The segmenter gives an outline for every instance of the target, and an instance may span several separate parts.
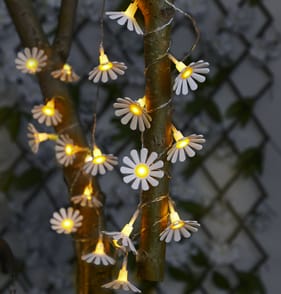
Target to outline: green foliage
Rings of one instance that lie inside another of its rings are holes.
[[[256,273],[252,273],[244,272],[241,271],[236,273],[239,280],[239,284],[235,292],[237,294],[264,294],[267,292],[266,291],[261,280]]]
[[[207,256],[204,251],[203,251],[199,248],[198,247],[196,253],[191,255],[191,260],[196,266],[205,268],[209,267],[209,261]]]
[[[17,188],[21,190],[27,189],[35,185],[40,185],[44,178],[44,176],[42,173],[42,171],[36,168],[33,167],[28,170],[27,170],[22,174],[19,176],[14,177],[13,181],[13,185]]]
[[[203,163],[204,159],[204,157],[197,154],[196,156],[191,159],[184,170],[184,175],[187,177],[189,177],[193,175],[199,166]]]
[[[6,171],[5,171],[1,173],[0,174],[0,191],[7,192],[12,182],[13,178],[13,173],[11,169]]]
[[[263,167],[263,150],[259,147],[251,147],[253,148],[249,148],[240,154],[238,157],[237,164],[236,162],[235,169],[239,172],[246,177],[252,176],[256,173],[262,173]]]
[[[215,286],[218,288],[225,290],[229,290],[231,287],[230,283],[227,278],[226,276],[221,273],[217,271],[214,271],[212,274],[212,280]]]
[[[201,204],[191,201],[180,201],[178,202],[179,207],[180,207],[189,213],[191,213],[194,218],[199,219],[203,216],[205,212],[205,208]]]
[[[246,125],[250,119],[253,112],[253,109],[255,104],[255,100],[251,98],[246,98],[248,99],[239,100],[230,105],[226,112],[226,116],[230,118],[235,119],[242,127]]]

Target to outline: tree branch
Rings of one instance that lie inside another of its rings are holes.
[[[24,46],[29,47],[37,46],[44,49],[48,57],[48,64],[46,68],[37,75],[43,96],[47,99],[60,96],[62,98],[56,100],[56,107],[62,115],[63,121],[55,128],[58,133],[67,133],[74,141],[78,146],[87,146],[86,141],[84,136],[68,89],[66,85],[58,80],[53,78],[50,74],[53,68],[58,64],[62,63],[63,61],[56,51],[50,47],[41,27],[30,0],[5,0],[7,6],[19,35]],[[82,294],[100,294],[111,293],[111,291],[99,287],[110,280],[112,268],[108,267],[97,267],[81,261],[81,255],[92,249],[98,238],[98,232],[99,224],[104,224],[103,211],[85,207],[78,207],[83,217],[83,223],[74,236],[77,259],[77,293]],[[72,167],[64,168],[64,174],[68,187],[72,187],[70,196],[82,194],[84,188],[89,182],[89,176],[81,173],[77,181],[73,184],[79,170],[80,164],[82,157],[78,156]],[[95,191],[99,193],[102,203],[104,197],[99,188],[97,181],[93,180]],[[66,3],[76,2],[71,0],[64,1],[65,10],[64,15],[68,11]],[[71,38],[69,35],[68,40],[68,46],[70,47]],[[62,29],[60,36],[64,36]],[[67,16],[69,25],[70,19]],[[71,10],[73,16],[74,10]]]
[[[80,0],[62,0],[60,11],[59,19],[58,23],[58,27],[55,39],[53,45],[54,50],[58,53],[64,63],[67,60],[71,46],[73,33],[74,29],[74,21],[76,13],[78,1]]]
[[[159,281],[163,280],[165,260],[165,244],[159,240],[159,236],[166,226],[168,213],[167,198],[161,196],[168,196],[169,190],[169,165],[166,160],[166,151],[172,140],[171,131],[171,106],[168,102],[167,106],[152,112],[152,121],[151,128],[144,133],[144,146],[148,148],[150,152],[155,151],[159,154],[164,154],[162,159],[165,163],[164,169],[165,175],[160,181],[158,187],[151,187],[149,191],[142,193],[142,203],[148,203],[142,207],[141,231],[141,237],[138,261],[138,272],[139,276],[142,280],[153,281]],[[145,20],[144,50],[146,70],[146,99],[148,111],[153,110],[169,101],[171,96],[170,66],[170,62],[167,57],[167,53],[170,43],[170,24],[160,29],[163,25],[167,24],[173,15],[173,10],[165,4],[164,0],[153,1],[149,0],[139,0],[139,5]]]

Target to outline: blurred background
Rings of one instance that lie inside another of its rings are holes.
[[[190,239],[177,244],[172,243],[167,246],[166,280],[159,286],[159,293],[178,293],[209,294],[232,293],[246,294],[259,293],[280,294],[281,237],[280,232],[280,171],[281,161],[280,70],[281,66],[280,49],[281,3],[276,0],[250,0],[246,1],[226,0],[177,0],[174,4],[195,16],[201,31],[201,42],[192,55],[192,60],[203,59],[211,63],[211,73],[197,91],[186,96],[173,96],[174,123],[186,135],[196,132],[204,134],[207,139],[204,150],[195,158],[173,166],[171,193],[183,218],[191,218],[200,221],[202,229]],[[18,293],[42,294],[47,293],[57,294],[74,293],[74,279],[73,268],[74,254],[71,237],[58,235],[50,229],[49,220],[54,210],[69,204],[67,191],[61,169],[56,162],[53,143],[43,143],[37,155],[32,154],[27,143],[26,132],[27,122],[33,122],[40,131],[45,128],[33,121],[30,112],[34,105],[42,103],[43,99],[35,79],[16,70],[14,63],[16,52],[22,49],[13,25],[2,0],[0,2],[0,222],[0,237],[8,242],[17,260],[17,278],[15,284]],[[118,97],[130,97],[136,99],[144,95],[144,82],[143,47],[142,38],[105,17],[105,49],[111,60],[126,62],[128,69],[125,76],[100,87],[99,95],[96,86],[87,80],[87,74],[98,62],[100,2],[91,0],[81,0],[79,6],[74,39],[69,62],[83,79],[71,88],[81,123],[88,137],[92,123],[94,102],[98,104],[97,141],[102,149],[121,158],[140,143],[139,133],[132,132],[115,118],[112,105]],[[119,230],[128,220],[138,204],[138,195],[123,183],[120,171],[116,170],[99,178],[107,199],[105,209],[108,230]],[[194,34],[188,20],[177,12],[174,20],[171,52],[180,60],[188,52],[194,40]],[[52,41],[56,27],[60,0],[35,0],[34,5],[45,31]],[[10,275],[2,274],[0,266],[0,293],[8,293],[13,282]],[[124,10],[130,1],[107,1],[106,10]]]

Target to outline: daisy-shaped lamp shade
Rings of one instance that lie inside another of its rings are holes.
[[[164,172],[160,169],[164,166],[163,161],[160,160],[156,161],[159,155],[155,152],[148,154],[148,149],[142,148],[140,151],[140,156],[137,151],[138,150],[133,150],[130,152],[131,158],[125,156],[123,159],[123,163],[127,166],[122,166],[120,170],[122,174],[126,175],[122,178],[125,183],[132,183],[131,187],[136,190],[141,186],[142,190],[146,191],[150,189],[150,185],[154,187],[158,186],[159,182],[158,180],[164,176]]]
[[[68,64],[64,64],[62,68],[51,72],[51,74],[54,78],[59,79],[63,82],[75,82],[79,80],[80,78],[74,71],[72,67]]]
[[[50,219],[51,227],[55,231],[60,234],[70,234],[77,231],[77,230],[82,224],[83,217],[80,213],[79,210],[75,210],[71,207],[70,207],[66,210],[65,208],[61,208],[58,212],[54,212],[53,217]]]
[[[119,272],[117,279],[106,284],[105,284],[101,286],[105,288],[116,289],[122,289],[125,291],[131,291],[137,293],[141,293],[141,290],[140,290],[130,282],[128,280],[127,261],[127,255],[124,259],[122,266],[122,267]]]
[[[78,152],[85,152],[89,150],[87,148],[83,148],[74,144],[73,140],[68,136],[70,135],[60,135],[58,139],[55,147],[56,157],[59,163],[64,166],[66,167],[73,164],[74,161]]]
[[[187,95],[189,91],[189,88],[193,91],[197,90],[198,86],[197,82],[201,83],[205,82],[206,78],[204,75],[209,73],[209,63],[202,60],[196,61],[198,62],[193,62],[188,65],[187,65],[182,62],[177,60],[176,58],[169,54],[169,58],[174,62],[179,73],[180,74],[176,77],[173,89],[175,91],[176,95]]]
[[[202,135],[193,134],[186,137],[184,137],[182,133],[179,131],[173,126],[172,128],[173,134],[173,136],[175,140],[176,141],[168,151],[167,154],[167,160],[172,162],[173,163],[177,162],[178,160],[181,162],[185,161],[187,157],[193,157],[197,154],[194,150],[198,151],[202,149],[203,148],[202,144],[206,141]]]
[[[39,72],[46,66],[47,62],[47,56],[43,50],[36,47],[32,47],[34,48],[25,48],[23,52],[19,52],[16,59],[15,60],[16,68],[23,72],[24,73],[35,74]]]
[[[152,120],[151,116],[147,113],[145,106],[145,97],[141,98],[136,101],[131,100],[128,96],[124,98],[117,98],[117,102],[113,104],[113,106],[116,110],[115,111],[115,115],[119,117],[123,117],[121,118],[121,122],[124,126],[130,122],[130,127],[132,130],[136,130],[137,128],[142,132],[151,127],[150,123]]]
[[[111,62],[108,58],[104,51],[103,47],[100,47],[99,65],[92,70],[89,74],[89,75],[88,79],[93,81],[93,83],[97,83],[100,81],[104,83],[108,82],[110,80],[108,79],[116,80],[118,77],[118,75],[124,75],[125,71],[127,67],[124,63],[120,62]]]
[[[134,214],[131,218],[129,222],[125,225],[121,231],[122,232],[103,232],[106,234],[111,237],[112,237],[114,246],[117,248],[122,249],[126,251],[131,251],[135,254],[137,254],[137,253],[136,249],[131,239],[130,240],[130,236],[134,228],[133,226],[139,214],[139,209],[137,209]]]
[[[44,105],[37,105],[33,107],[32,112],[33,118],[37,120],[39,123],[44,124],[47,126],[55,126],[59,124],[62,120],[62,116],[60,112],[55,108],[55,100],[56,99],[52,98]]]
[[[115,165],[119,164],[118,163],[117,157],[116,157],[111,154],[103,154],[99,148],[95,145],[91,155],[87,155],[85,159],[85,163],[83,167],[83,170],[88,174],[92,174],[90,175],[95,176],[98,174],[104,175],[107,171],[112,171]]]
[[[88,263],[93,263],[97,265],[105,265],[103,266],[111,265],[115,264],[115,260],[111,257],[106,254],[105,252],[102,236],[100,236],[95,248],[95,250],[89,253],[82,256],[82,260],[86,261]]]
[[[133,31],[135,31],[137,34],[142,35],[143,33],[141,29],[134,16],[138,8],[137,2],[139,2],[136,0],[128,6],[128,8],[124,11],[112,11],[106,12],[106,15],[108,15],[110,19],[115,20],[117,20],[117,23],[120,25],[127,25],[128,30]]]
[[[58,137],[56,134],[45,133],[41,133],[37,131],[33,124],[29,123],[27,128],[28,130],[27,136],[28,138],[28,143],[33,153],[37,153],[38,152],[40,143],[50,140],[56,141]]]
[[[93,188],[92,183],[89,183],[84,189],[83,194],[81,195],[73,196],[71,199],[72,202],[76,204],[78,204],[78,203],[83,207],[87,206],[88,207],[93,207],[97,208],[102,207],[102,203],[97,199],[93,193]]]
[[[160,235],[160,241],[165,241],[166,243],[170,243],[173,239],[176,243],[180,241],[182,237],[187,238],[191,237],[191,232],[197,232],[200,225],[197,221],[191,221],[187,220],[185,221],[180,219],[179,215],[175,210],[171,202],[169,202],[169,209],[170,213],[169,216],[170,220],[170,224]]]

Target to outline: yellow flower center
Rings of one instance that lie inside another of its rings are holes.
[[[46,105],[46,106],[43,107],[42,110],[43,113],[48,116],[54,116],[55,112],[55,109],[52,107]]]
[[[97,156],[93,158],[93,163],[96,164],[101,164],[105,162],[106,160],[106,156],[102,155],[98,156]]]
[[[36,72],[37,69],[39,64],[38,60],[34,58],[28,58],[25,65],[27,69],[33,72]]]
[[[63,69],[63,70],[67,75],[71,75],[72,71],[72,67],[70,65],[66,64],[64,64]]]
[[[95,254],[104,255],[105,255],[104,246],[103,242],[101,241],[103,240],[99,240],[94,251]]]
[[[71,144],[66,144],[65,147],[65,154],[69,156],[73,155],[75,153],[74,148],[75,147]]]
[[[126,268],[123,268],[123,266],[119,272],[117,280],[118,281],[127,283],[125,282],[128,282],[128,270],[127,272]]]
[[[74,226],[74,221],[72,219],[68,218],[64,219],[61,223],[61,227],[65,230],[69,232],[71,232]]]
[[[185,138],[181,140],[176,143],[176,147],[177,149],[181,149],[185,147],[190,143],[190,139],[189,138]]]
[[[172,230],[176,230],[181,228],[185,225],[184,221],[180,220],[176,221],[170,225],[170,227]]]
[[[191,67],[187,66],[181,74],[182,79],[186,79],[190,77],[192,75],[193,71],[193,69]]]
[[[114,65],[110,62],[104,64],[100,64],[99,66],[99,70],[102,71],[106,71],[110,70],[113,66]]]
[[[149,167],[145,164],[141,163],[141,164],[136,165],[136,168],[135,166],[134,172],[136,176],[137,177],[142,179],[147,178],[150,172],[150,171]]]
[[[142,109],[139,105],[135,104],[131,104],[129,107],[130,112],[137,116],[140,116],[142,113]]]

